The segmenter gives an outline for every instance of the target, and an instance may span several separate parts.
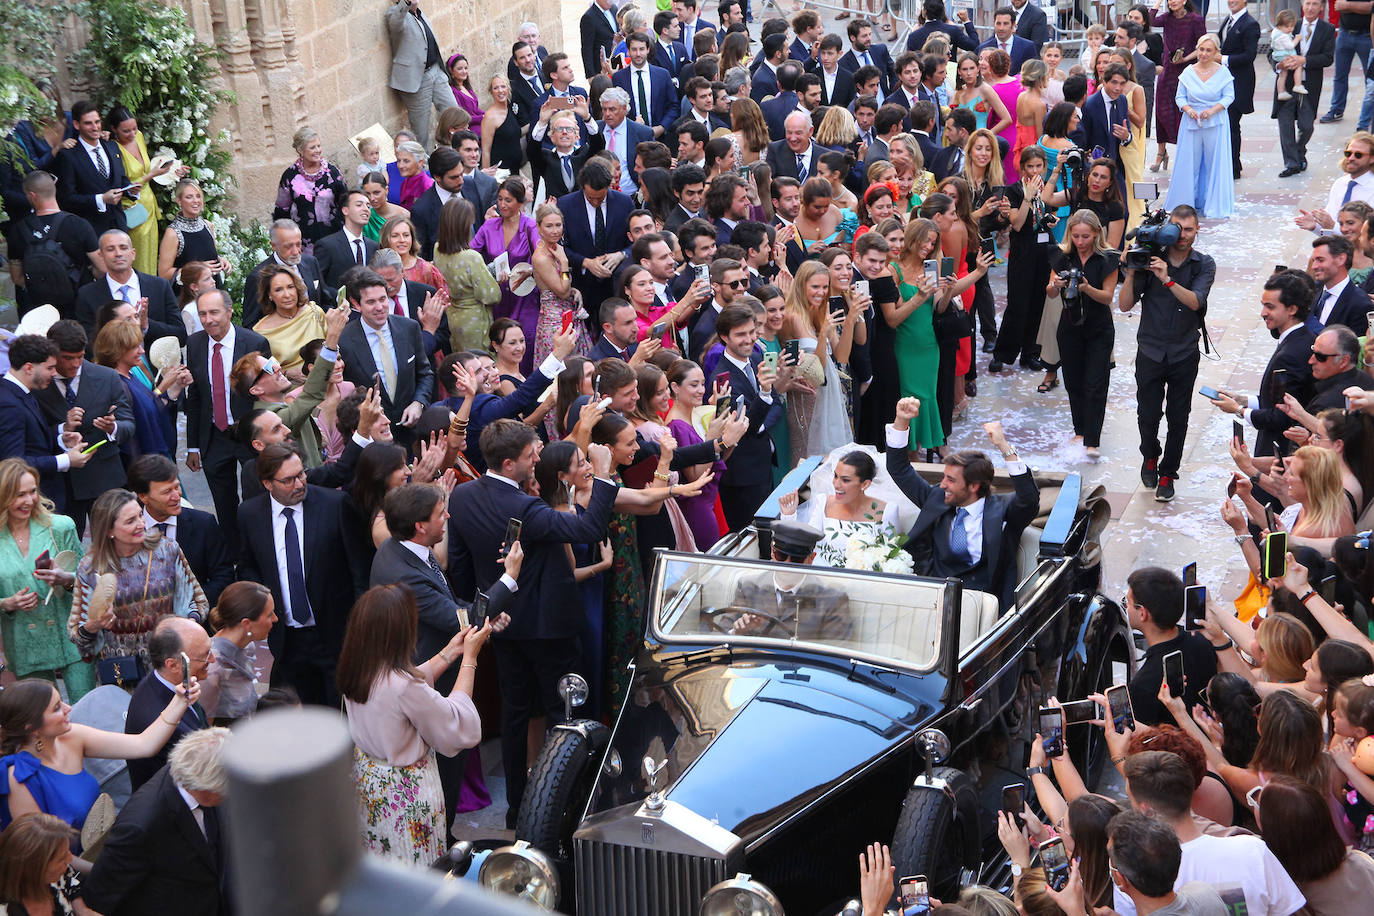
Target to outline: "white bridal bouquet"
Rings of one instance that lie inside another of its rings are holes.
[[[902,549],[908,538],[906,534],[898,534],[873,528],[867,531],[857,532],[849,536],[846,551],[845,568],[891,573],[911,574],[914,567],[913,557]]]

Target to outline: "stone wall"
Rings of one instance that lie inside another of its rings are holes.
[[[296,157],[290,142],[295,130],[307,124],[321,133],[327,156],[352,180],[358,159],[347,137],[378,121],[391,132],[408,125],[398,94],[389,88],[390,48],[383,19],[388,0],[182,0],[200,39],[224,52],[220,65],[225,87],[235,93],[238,101],[220,111],[216,125],[229,130],[238,211],[242,217],[268,219],[280,171]],[[552,50],[563,46],[559,3],[533,0],[429,0],[423,5],[445,56],[460,50],[470,59],[474,86],[486,101],[485,80],[503,68],[521,22],[531,20],[540,23],[542,42]]]

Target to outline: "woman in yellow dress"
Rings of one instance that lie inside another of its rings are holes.
[[[271,346],[273,357],[279,361],[288,377],[300,381],[304,381],[303,362],[300,351],[305,344],[325,337],[325,318],[323,310],[308,298],[303,282],[291,269],[282,265],[274,265],[260,274],[260,301],[263,317],[252,329],[266,338]]]
[[[1133,192],[1134,183],[1143,181],[1147,141],[1145,135],[1145,126],[1147,114],[1144,88],[1137,82],[1132,54],[1125,50],[1113,51],[1113,62],[1120,62],[1127,70],[1130,82],[1125,92],[1128,99],[1128,115],[1131,131],[1130,143],[1120,148],[1120,157],[1123,165],[1126,191],[1125,198],[1128,210],[1126,227],[1127,231],[1139,225],[1144,213],[1145,201],[1136,199]]]
[[[128,229],[136,254],[133,267],[137,270],[147,274],[157,274],[159,246],[159,224],[161,213],[149,179],[167,173],[169,164],[153,171],[145,139],[132,113],[125,106],[119,105],[111,110],[106,122],[120,148],[121,156],[128,182],[142,185],[139,197],[134,203],[125,202]]]

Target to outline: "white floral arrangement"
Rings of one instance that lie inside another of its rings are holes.
[[[899,574],[912,574],[914,567],[914,560],[903,548],[908,539],[908,535],[888,532],[877,529],[853,533],[848,537],[844,568]]]

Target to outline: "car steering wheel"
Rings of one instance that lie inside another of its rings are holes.
[[[788,628],[789,623],[772,614],[752,608],[737,606],[727,606],[703,612],[703,616],[707,618],[711,626],[719,632],[729,635],[751,635],[766,636],[776,627]],[[762,618],[767,622],[767,626],[760,633],[739,634],[728,628],[721,625],[720,616],[728,613],[743,614],[747,613]]]

